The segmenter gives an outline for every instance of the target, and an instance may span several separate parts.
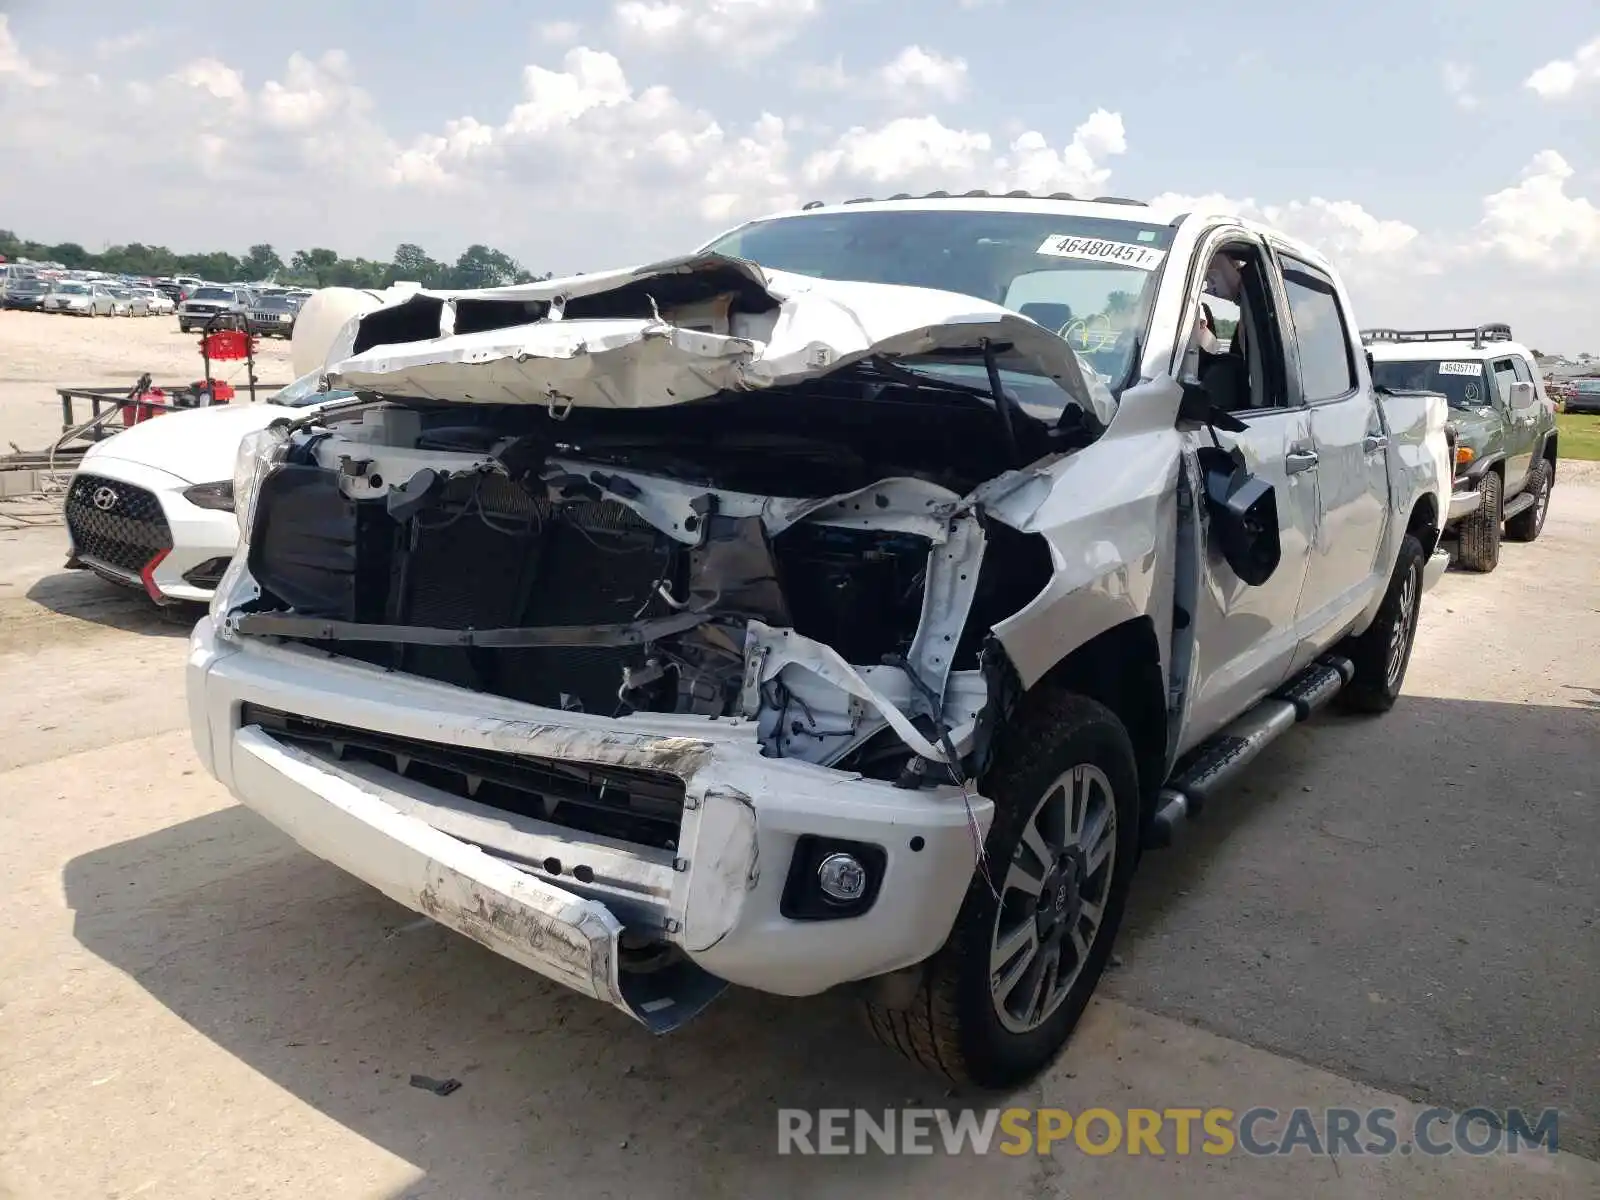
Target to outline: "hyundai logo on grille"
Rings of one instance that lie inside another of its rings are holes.
[[[109,511],[117,505],[118,495],[114,490],[108,487],[103,486],[96,489],[92,495],[92,502],[96,508],[102,511]]]

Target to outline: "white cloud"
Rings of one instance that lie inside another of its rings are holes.
[[[543,23],[537,27],[537,35],[544,42],[558,45],[571,43],[577,40],[581,34],[581,27],[578,22],[567,20],[556,20]]]
[[[949,100],[959,98],[966,89],[968,70],[967,63],[959,57],[946,57],[911,44],[879,69],[878,76],[884,86],[897,97],[931,96]]]
[[[421,138],[395,156],[387,176],[392,182],[433,188],[474,189],[481,195],[509,187],[525,198],[551,205],[584,205],[592,212],[625,213],[647,208],[672,217],[690,211],[706,222],[723,222],[759,209],[794,204],[789,168],[789,125],[778,116],[762,112],[745,133],[730,133],[710,115],[683,103],[667,87],[634,88],[616,56],[581,45],[566,52],[560,71],[533,65],[524,68],[522,99],[501,122],[490,124],[468,117],[450,123],[442,134]]]
[[[204,90],[213,97],[237,105],[243,105],[249,103],[243,77],[240,72],[215,59],[205,58],[191,62],[173,74],[172,78],[186,86]]]
[[[1600,81],[1600,36],[1578,48],[1571,58],[1553,60],[1536,69],[1525,81],[1525,86],[1546,99],[1557,99],[1571,94],[1583,87]]]
[[[815,186],[841,180],[904,184],[941,179],[948,183],[951,177],[969,179],[980,171],[991,144],[989,134],[947,128],[934,116],[897,118],[874,130],[856,126],[841,136],[835,146],[815,153],[805,163],[804,178]]]
[[[1111,172],[1103,163],[1106,158],[1126,152],[1127,144],[1121,115],[1102,109],[1098,109],[1075,129],[1072,141],[1058,151],[1050,147],[1043,134],[1036,131],[1025,132],[1012,142],[1009,154],[996,164],[999,177],[997,186],[1004,190],[1021,189],[1039,193],[1065,192],[1077,195],[1093,195],[1103,188]]]
[[[856,82],[846,69],[841,58],[835,58],[831,63],[802,65],[797,69],[795,80],[798,86],[804,90],[831,93],[841,93],[855,86]]]
[[[152,30],[136,30],[129,33],[101,38],[94,42],[90,50],[96,59],[103,61],[127,55],[151,45],[157,38]]]
[[[1565,268],[1600,267],[1600,208],[1585,198],[1567,195],[1566,188],[1575,171],[1554,149],[1535,154],[1516,185],[1486,196],[1483,203],[1484,215],[1478,227],[1479,245],[1499,253],[1518,264],[1550,270]]]
[[[1076,128],[1072,141],[1057,150],[1038,130],[1021,133],[998,156],[992,153],[993,141],[987,132],[948,128],[936,116],[898,117],[877,128],[855,127],[843,134],[835,144],[812,153],[803,164],[802,176],[813,188],[832,184],[939,189],[957,192],[977,188],[998,192],[1021,189],[1039,193],[1064,192],[1093,195],[1111,175],[1103,160],[1127,150],[1121,115],[1100,109]]]
[[[612,7],[615,23],[626,40],[666,50],[689,48],[728,51],[735,62],[765,56],[792,40],[819,11],[819,0],[621,0]]]
[[[352,255],[386,256],[396,242],[416,242],[446,256],[470,241],[499,245],[538,271],[602,268],[682,251],[739,220],[810,199],[975,188],[1093,196],[1115,191],[1111,169],[1131,145],[1120,114],[1097,108],[1072,129],[970,121],[928,111],[967,73],[927,45],[848,73],[843,58],[810,74],[861,113],[848,131],[822,126],[828,107],[807,111],[805,94],[765,87],[753,104],[748,76],[736,76],[752,52],[731,33],[754,9],[802,14],[799,25],[766,21],[757,42],[768,45],[775,26],[798,32],[817,0],[634,0],[652,13],[661,44],[699,51],[674,67],[719,74],[735,98],[710,111],[603,49],[580,45],[540,53],[498,108],[453,114],[400,139],[384,124],[350,57],[312,45],[263,75],[221,57],[167,64],[128,81],[87,55],[54,58],[20,45],[0,17],[0,156],[24,169],[34,186],[8,199],[7,224],[24,235],[56,241],[141,241],[194,250],[272,240],[283,251],[322,244]],[[1508,318],[1542,343],[1596,349],[1590,297],[1600,291],[1600,213],[1569,162],[1548,150],[1483,200],[1482,212],[1453,229],[1401,219],[1340,195],[1231,201],[1219,196],[1160,198],[1257,217],[1315,244],[1337,263],[1356,294],[1363,323],[1399,325]],[[119,180],[119,204],[99,203],[107,177]],[[133,54],[115,64],[134,71],[144,56]],[[801,69],[786,65],[784,82],[793,85]]]
[[[631,99],[631,93],[619,61],[612,55],[580,46],[569,51],[563,60],[568,70],[559,72],[532,65],[525,67],[523,81],[524,101],[512,110],[506,127],[511,134],[541,135],[572,124],[586,113],[596,109],[619,105]]]
[[[1478,100],[1471,90],[1473,75],[1472,69],[1467,65],[1446,61],[1441,66],[1441,81],[1447,95],[1463,110],[1472,110],[1478,106]]]
[[[1218,193],[1191,195],[1167,192],[1149,201],[1153,208],[1175,211],[1194,211],[1236,215],[1274,228],[1313,247],[1346,272],[1361,272],[1372,268],[1432,271],[1426,252],[1430,248],[1418,229],[1403,221],[1375,216],[1358,202],[1313,197],[1306,201],[1294,200],[1279,204],[1262,203],[1253,198],[1234,199]]]
[[[270,80],[264,85],[258,98],[262,118],[270,127],[289,131],[303,131],[322,124],[341,106],[350,103],[360,103],[348,81],[348,60],[342,51],[328,51],[315,63],[298,52],[291,54],[284,82]]]
[[[10,31],[8,15],[0,12],[0,84],[12,79],[25,86],[36,88],[50,86],[56,78],[48,73],[35,68],[23,54],[15,38]]]

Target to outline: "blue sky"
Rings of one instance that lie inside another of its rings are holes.
[[[1600,12],[1591,5],[1529,0],[1515,6],[1356,0],[1339,8],[1259,2],[1067,6],[1028,0],[928,0],[910,10],[885,0],[606,0],[588,5],[461,0],[454,4],[278,1],[262,21],[245,5],[25,1],[0,4],[0,225],[45,240],[156,242],[182,248],[315,245],[385,258],[402,239],[450,257],[471,240],[501,245],[536,270],[591,269],[675,252],[744,217],[796,199],[1021,183],[1147,198],[1164,194],[1218,197],[1320,243],[1350,276],[1364,324],[1508,320],[1545,348],[1600,351]]]

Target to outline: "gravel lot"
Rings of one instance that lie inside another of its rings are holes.
[[[10,310],[0,312],[0,452],[14,443],[23,450],[43,450],[59,435],[62,425],[60,402],[54,389],[60,386],[132,386],[142,373],[149,372],[157,385],[189,383],[204,376],[198,334],[179,334],[176,316],[89,318]],[[292,381],[288,340],[260,339],[256,370],[259,381],[281,385]],[[246,379],[244,363],[218,363],[213,376],[241,387]],[[87,404],[80,404],[81,420],[89,418]]]
[[[1594,762],[1599,751],[1600,470],[1563,464],[1545,536],[1534,546],[1509,546],[1494,576],[1448,575],[1428,598],[1404,700],[1380,721],[1323,718],[1283,739],[1183,845],[1146,860],[1115,968],[1063,1063],[1011,1104],[1069,1107],[1276,1106],[1561,1106],[1563,1155],[1488,1159],[1087,1157],[1069,1146],[1046,1158],[778,1158],[776,1107],[992,1104],[948,1093],[868,1042],[842,998],[793,1003],[739,992],[664,1040],[413,916],[301,851],[203,776],[188,747],[182,687],[183,641],[195,612],[167,613],[85,574],[63,572],[64,530],[5,519],[49,506],[0,502],[0,881],[7,912],[0,947],[0,1200],[117,1196],[474,1197],[555,1193],[588,1196],[1038,1196],[1600,1197],[1600,869]],[[193,343],[166,319],[88,321],[0,312],[0,441],[39,446],[59,423],[53,385],[198,375]],[[413,1072],[463,1081],[447,1098],[408,1086]],[[286,352],[271,346],[258,374],[285,380]]]

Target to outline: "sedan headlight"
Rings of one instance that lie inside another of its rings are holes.
[[[241,542],[247,544],[252,530],[260,482],[283,455],[289,437],[286,426],[272,426],[245,436],[238,447],[232,484],[233,507],[237,520]]]
[[[195,485],[184,490],[183,495],[190,503],[201,508],[230,512],[234,510],[234,481],[230,479],[222,481]]]

